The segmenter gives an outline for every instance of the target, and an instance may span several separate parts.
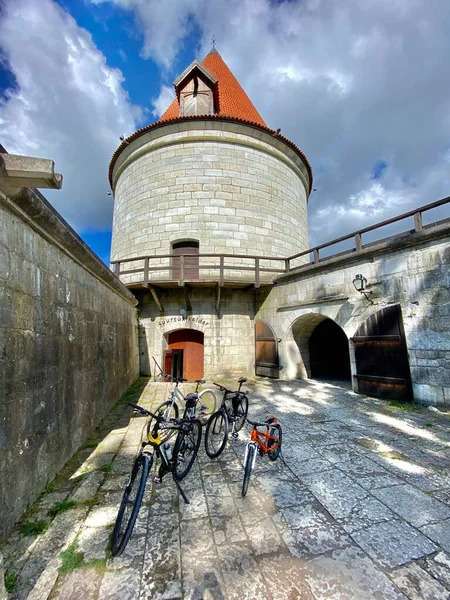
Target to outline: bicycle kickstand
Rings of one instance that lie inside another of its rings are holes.
[[[178,481],[173,476],[173,480],[184,501],[186,505],[187,504],[190,504],[190,502],[180,485]]]

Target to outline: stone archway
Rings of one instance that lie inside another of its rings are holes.
[[[309,339],[310,364],[311,378],[322,378],[346,380],[351,380],[351,375],[349,346],[349,342],[345,333],[332,319],[327,318],[318,324],[312,332]]]
[[[287,347],[288,360],[290,364],[289,371],[290,378],[310,378],[316,376],[334,378],[341,378],[343,373],[345,379],[350,379],[350,369],[349,346],[346,334],[334,320],[320,313],[307,313],[296,319],[291,328],[291,339]],[[345,359],[340,366],[340,375],[332,368],[333,358],[336,354],[344,355]]]

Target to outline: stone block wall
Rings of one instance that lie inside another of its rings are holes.
[[[280,349],[281,378],[307,377],[309,367],[307,350],[301,353],[300,346],[307,348],[307,339],[315,325],[326,317],[331,318],[343,329],[349,339],[372,313],[390,304],[398,303],[401,308],[413,388],[414,398],[417,402],[439,406],[450,406],[450,228],[447,224],[415,234],[406,238],[380,243],[357,254],[328,260],[321,264],[305,268],[296,275],[282,278],[269,294],[260,291],[258,317],[269,323],[281,340]],[[362,273],[367,280],[372,304],[356,291],[352,283],[357,273]],[[355,374],[353,343],[349,340],[352,373]],[[357,384],[355,380],[354,388],[357,392]]]
[[[113,181],[115,196],[112,253],[112,260],[151,254],[167,254],[171,252],[171,242],[190,239],[199,240],[201,253],[263,255],[285,257],[308,248],[307,207],[309,184],[306,168],[298,155],[282,141],[254,128],[236,123],[196,121],[169,125],[148,133],[135,140],[121,154],[114,168]],[[132,281],[132,275],[123,277],[123,281]]]
[[[139,372],[135,299],[38,193],[27,190],[18,198],[10,199],[0,193],[0,505],[0,541],[7,535],[14,523],[84,441],[112,405],[136,378]]]
[[[214,290],[206,288],[191,290],[192,312],[186,316],[179,314],[184,305],[184,296],[180,290],[172,290],[160,293],[159,297],[164,308],[164,315],[161,315],[151,295],[139,293],[140,333],[140,354],[142,374],[153,376],[158,374],[153,356],[163,370],[163,354],[167,346],[167,335],[173,331],[186,328],[195,329],[204,333],[204,378],[210,381],[216,378],[236,378],[240,376],[254,376],[255,343],[254,338],[254,293],[223,289],[219,317],[215,312]]]

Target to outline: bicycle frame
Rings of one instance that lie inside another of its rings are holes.
[[[252,429],[251,438],[251,442],[255,442],[259,447],[264,454],[277,449],[279,445],[279,437],[273,436],[269,434],[270,425],[266,425],[266,432],[259,431],[256,427]],[[272,439],[275,443],[269,447],[269,443]]]

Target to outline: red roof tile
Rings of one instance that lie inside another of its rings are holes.
[[[201,64],[217,77],[219,105],[216,116],[236,118],[252,122],[263,127],[268,127],[249,98],[218,52],[214,49],[205,58]],[[178,99],[176,98],[161,117],[159,122],[166,121],[171,119],[180,117],[179,104]]]

